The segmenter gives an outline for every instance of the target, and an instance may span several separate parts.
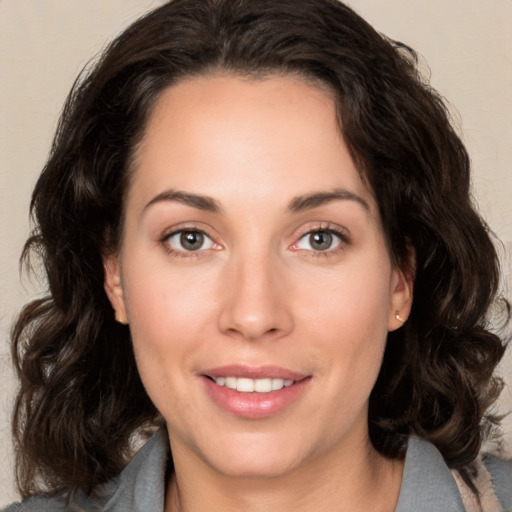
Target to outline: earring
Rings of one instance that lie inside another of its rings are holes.
[[[117,313],[115,316],[116,323],[117,322],[123,325],[127,325],[129,323],[123,318],[118,317]]]
[[[399,322],[403,324],[405,321],[400,315],[398,311],[396,311],[395,316],[395,317]]]

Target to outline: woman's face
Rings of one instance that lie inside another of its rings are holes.
[[[138,368],[147,392],[167,422],[175,462],[187,460],[230,476],[276,476],[368,447],[367,400],[379,372],[388,331],[401,326],[395,315],[407,316],[411,298],[410,283],[392,266],[374,196],[361,180],[337,127],[334,103],[331,95],[296,78],[277,76],[252,81],[234,76],[194,77],[164,91],[151,116],[137,156],[126,202],[126,214],[121,252],[105,259],[106,289],[119,319],[129,321]]]

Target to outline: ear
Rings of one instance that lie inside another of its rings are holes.
[[[411,254],[410,261],[407,269],[403,270],[399,268],[394,268],[391,283],[391,301],[388,319],[388,331],[396,330],[406,322],[411,310],[413,298],[415,260],[415,256]]]
[[[116,254],[111,254],[103,258],[104,272],[104,286],[106,293],[115,312],[116,321],[122,324],[128,324],[123,290],[121,278],[121,270],[119,258]]]

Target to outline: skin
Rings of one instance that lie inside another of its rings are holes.
[[[343,510],[394,510],[401,482],[402,462],[384,459],[372,448],[367,430],[368,398],[379,372],[388,331],[401,327],[395,313],[406,320],[412,300],[412,282],[391,262],[375,200],[358,173],[339,133],[332,94],[295,77],[273,76],[258,80],[224,75],[190,78],[164,91],[156,105],[137,151],[132,180],[127,194],[124,233],[120,251],[105,258],[105,287],[119,320],[130,324],[138,367],[147,392],[167,422],[176,471],[168,485],[166,510],[326,511]],[[206,393],[203,374],[206,369],[230,364],[275,365],[309,376],[300,397],[279,413],[263,419],[242,418],[223,409]],[[180,246],[180,229],[206,232],[206,242],[195,252]],[[219,211],[206,210],[168,192],[179,191],[213,199]],[[340,233],[326,250],[318,250],[309,233],[315,230],[327,237],[331,229]],[[343,191],[342,196],[297,207],[297,197]]]

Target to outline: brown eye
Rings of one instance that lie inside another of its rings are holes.
[[[173,250],[185,252],[190,252],[203,250],[212,248],[214,244],[210,237],[201,231],[195,230],[183,230],[174,233],[167,238],[167,242]]]
[[[199,232],[182,232],[180,239],[181,246],[186,250],[193,251],[199,250],[202,246],[204,241],[204,235]]]

